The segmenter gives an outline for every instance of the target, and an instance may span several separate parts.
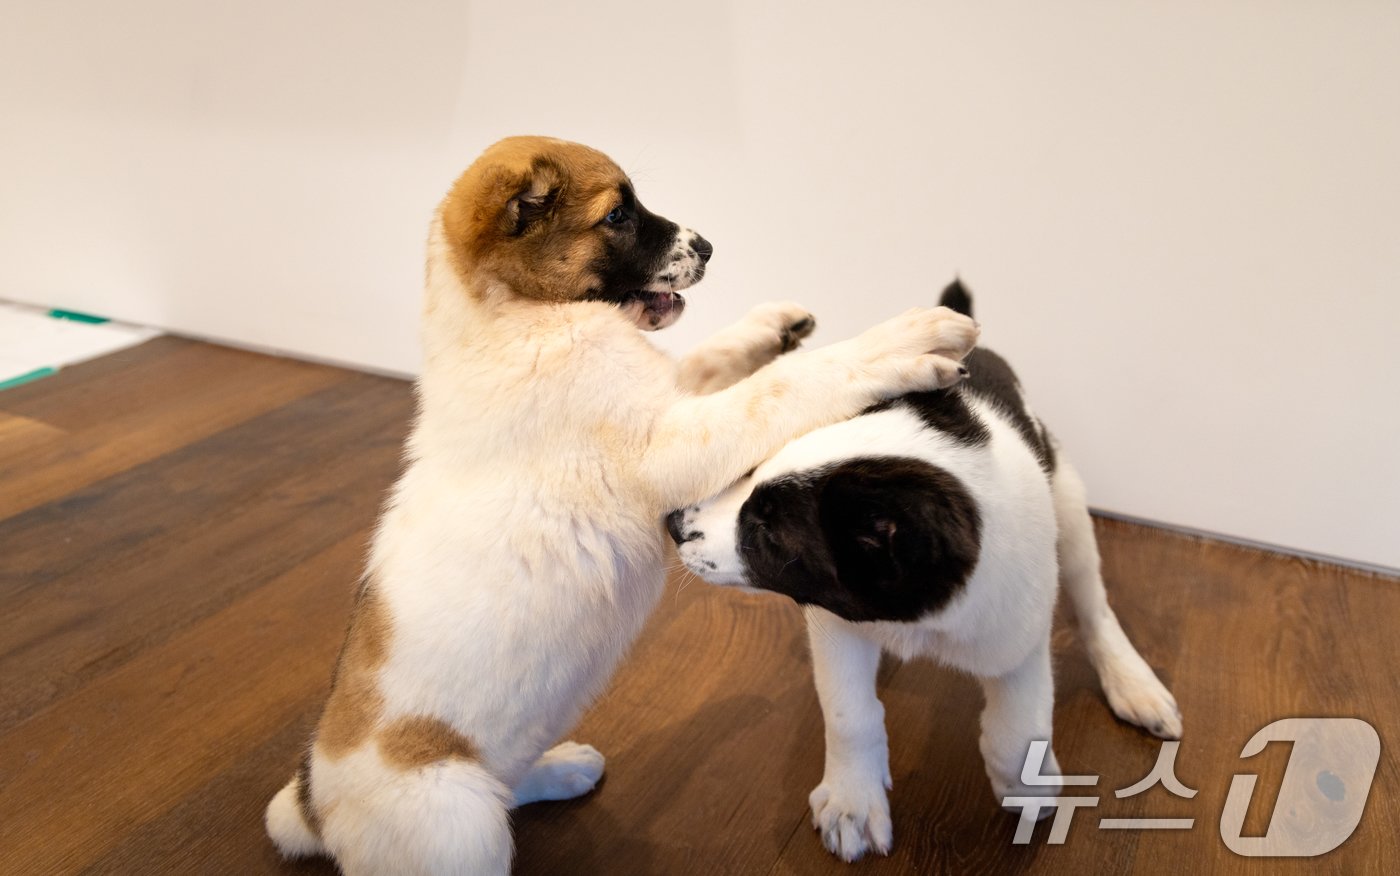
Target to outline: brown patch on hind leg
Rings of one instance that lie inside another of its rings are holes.
[[[391,619],[387,607],[368,579],[362,586],[352,613],[348,631],[333,678],[331,692],[317,731],[315,743],[327,758],[337,759],[359,747],[370,737],[383,712],[383,697],[377,682],[378,671],[387,659],[391,627]]]
[[[479,754],[472,741],[443,720],[425,716],[409,716],[396,719],[380,730],[376,735],[382,757],[390,766],[405,771],[447,760],[479,760]]]

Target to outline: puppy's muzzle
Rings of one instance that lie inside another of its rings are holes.
[[[680,545],[697,537],[698,533],[687,533],[684,528],[684,509],[671,512],[666,518],[666,528],[675,544]]]
[[[702,263],[708,263],[713,253],[713,246],[704,238],[696,234],[690,245]]]

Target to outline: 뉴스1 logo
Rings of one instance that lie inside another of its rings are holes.
[[[1240,834],[1259,776],[1246,773],[1234,774],[1220,820],[1220,838],[1233,853],[1250,857],[1314,857],[1335,849],[1353,834],[1362,816],[1379,759],[1381,740],[1371,724],[1356,718],[1293,718],[1277,720],[1257,732],[1242,748],[1242,759],[1259,754],[1270,741],[1291,741],[1293,745],[1265,836],[1244,838]],[[1013,844],[1028,844],[1043,810],[1055,809],[1047,844],[1063,843],[1076,810],[1098,805],[1098,796],[1004,797],[1003,806],[1022,810]],[[1114,794],[1119,799],[1133,796],[1160,784],[1176,796],[1191,799],[1198,793],[1177,780],[1174,770],[1179,741],[1163,742],[1156,764],[1146,777]],[[1042,776],[1041,771],[1048,744],[1039,740],[1031,743],[1021,777],[1025,786],[1096,785],[1098,775]],[[1195,818],[1099,819],[1099,829],[1191,829]]]
[[[1220,823],[1221,840],[1236,854],[1253,857],[1313,857],[1335,849],[1355,831],[1363,812],[1380,755],[1380,739],[1372,725],[1355,718],[1293,718],[1276,721],[1257,732],[1244,746],[1240,757],[1251,757],[1261,752],[1270,741],[1292,740],[1293,746],[1265,836],[1244,838],[1239,834],[1258,778],[1254,774],[1238,774],[1233,777]]]

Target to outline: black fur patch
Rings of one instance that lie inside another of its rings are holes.
[[[817,605],[851,621],[911,621],[941,608],[964,586],[980,555],[981,518],[976,503],[963,485],[947,471],[919,460],[896,457],[870,457],[850,460],[799,478],[781,478],[758,486],[741,508],[738,519],[739,552],[747,568],[747,580],[752,586],[784,594],[803,604]]]
[[[591,265],[592,272],[599,278],[600,287],[589,292],[587,299],[622,303],[630,296],[650,283],[667,261],[679,227],[673,222],[649,211],[636,198],[629,186],[624,186],[619,190],[627,220],[609,228],[605,254]]]
[[[1054,450],[1048,433],[1025,406],[1017,378],[1007,362],[992,350],[978,347],[963,360],[969,374],[957,387],[936,391],[912,393],[885,401],[866,409],[863,413],[873,413],[897,407],[906,407],[916,414],[929,428],[939,431],[968,446],[982,446],[990,441],[991,432],[966,401],[971,394],[991,403],[1012,424],[1035,455],[1043,471],[1050,474],[1055,468]]]
[[[1014,426],[1035,454],[1042,468],[1047,474],[1053,471],[1055,466],[1054,452],[1048,434],[1027,408],[1021,394],[1019,382],[1009,364],[1000,356],[986,348],[976,348],[964,361],[971,373],[958,388],[992,402]]]
[[[898,406],[910,409],[930,428],[945,433],[959,442],[968,446],[982,446],[990,441],[991,433],[967,403],[962,386],[949,389],[911,393],[878,404],[867,409],[862,413],[874,413]]]

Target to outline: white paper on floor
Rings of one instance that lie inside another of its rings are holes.
[[[20,305],[0,302],[0,386],[17,378],[48,368],[56,370],[64,366],[100,356],[144,341],[161,334],[160,330],[111,322],[91,323],[53,317],[46,310]]]

